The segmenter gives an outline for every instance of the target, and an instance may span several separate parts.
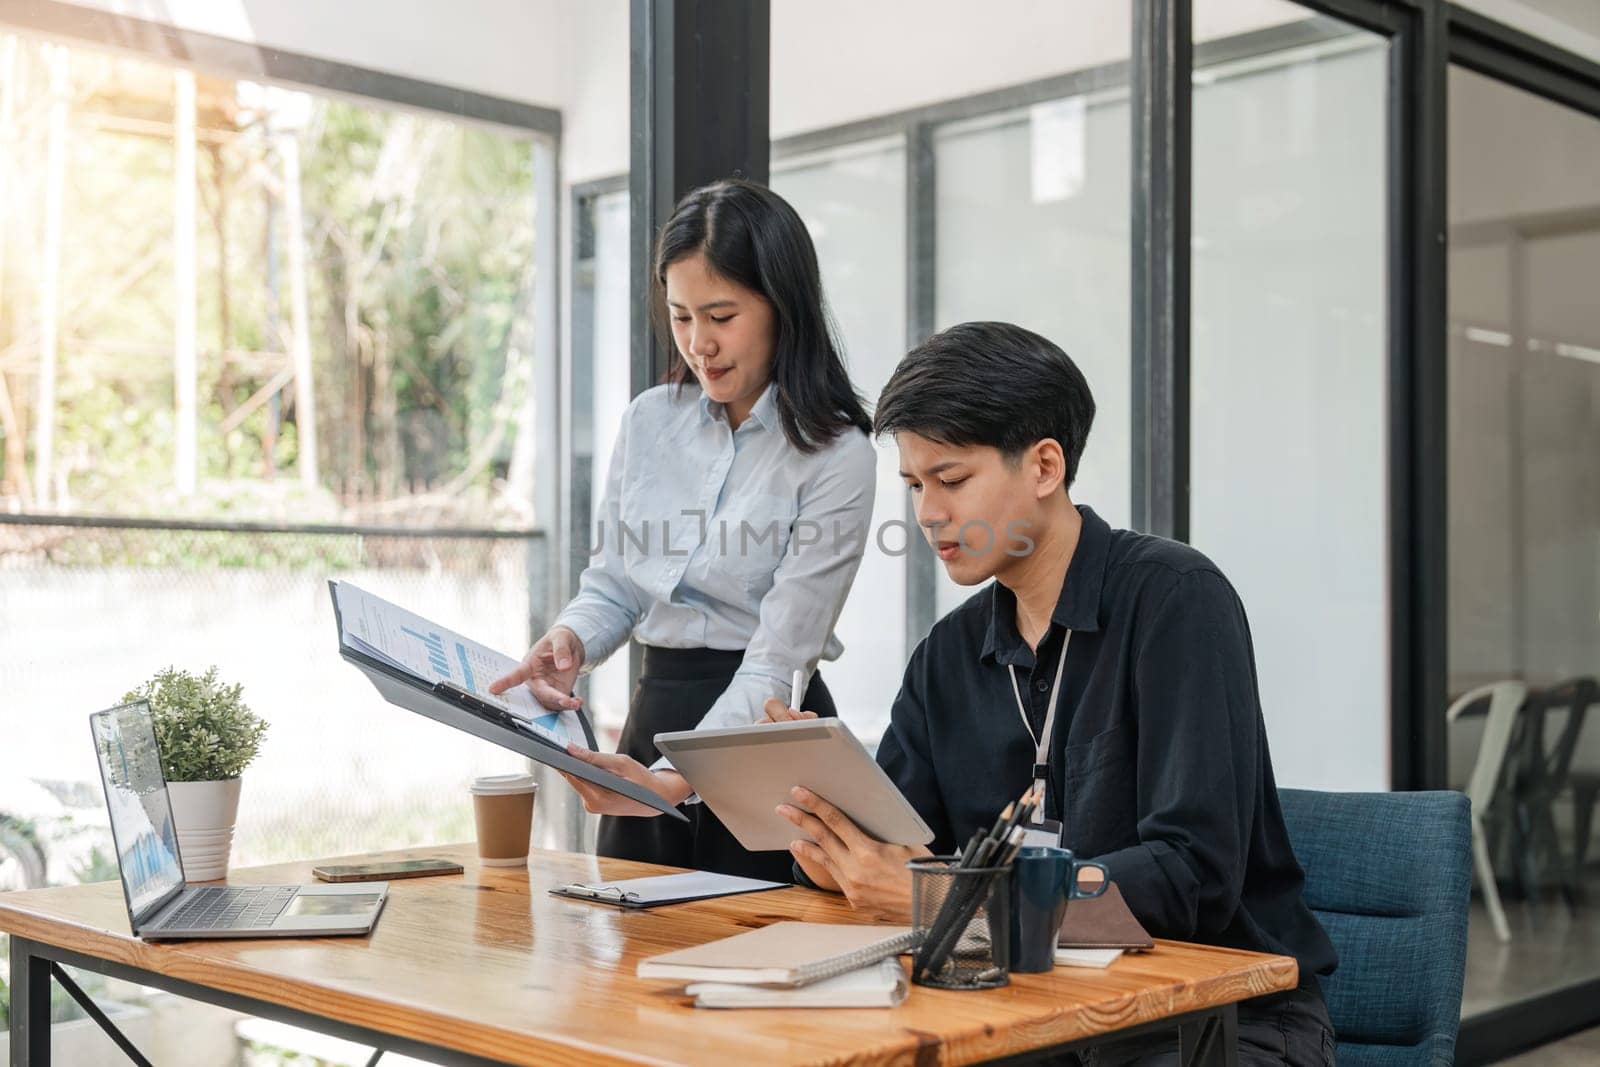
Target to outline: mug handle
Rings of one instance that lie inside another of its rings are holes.
[[[1093,861],[1077,861],[1073,866],[1071,889],[1068,899],[1091,899],[1103,895],[1106,891],[1110,884],[1109,872],[1104,864]],[[1084,868],[1093,868],[1099,870],[1103,875],[1095,892],[1084,892],[1080,889],[1077,877],[1078,871]]]

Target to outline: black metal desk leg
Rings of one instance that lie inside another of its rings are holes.
[[[1238,1056],[1237,1009],[1235,1004],[1226,1004],[1200,1017],[1187,1021],[1180,1026],[1180,1051],[1179,1062],[1187,1067],[1237,1067]]]
[[[49,1067],[51,1060],[50,1004],[51,994],[51,963],[49,959],[34,952],[34,943],[13,935],[10,940],[10,1067]]]

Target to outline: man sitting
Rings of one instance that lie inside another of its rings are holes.
[[[1059,823],[1061,844],[1106,865],[1132,912],[1154,936],[1295,956],[1300,966],[1300,988],[1239,1006],[1240,1063],[1332,1064],[1333,1034],[1315,976],[1333,971],[1336,951],[1302,899],[1303,874],[1288,840],[1274,783],[1245,611],[1233,587],[1210,560],[1187,545],[1112,527],[1069,495],[1095,412],[1086,378],[1059,347],[1026,329],[1004,323],[966,323],[937,334],[906,355],[880,397],[874,429],[894,435],[919,524],[953,580],[964,586],[988,585],[935,625],[912,655],[876,758],[935,833],[934,850],[953,853],[1037,778],[1045,781],[1046,815]],[[906,861],[929,850],[880,844],[864,834],[824,799],[800,790],[779,811],[811,839],[791,846],[800,874],[820,888],[841,891],[857,907],[907,916],[911,883]],[[1176,1039],[1146,1036],[1085,1055],[1087,1063],[1176,1063]],[[796,715],[774,700],[765,709],[774,721]]]

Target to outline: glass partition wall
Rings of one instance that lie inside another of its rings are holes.
[[[1494,886],[1481,885],[1473,906],[1464,1017],[1482,1016],[1600,975],[1600,848],[1595,848],[1595,807],[1600,798],[1600,464],[1600,308],[1594,279],[1600,275],[1600,120],[1457,66],[1450,71],[1449,502],[1449,688],[1455,705],[1449,727],[1449,785],[1460,788],[1485,772],[1490,786],[1480,805]],[[1499,747],[1485,741],[1494,692],[1515,686],[1514,726]],[[1497,931],[1486,897],[1497,894],[1507,922]]]
[[[1192,478],[1191,542],[1214,559],[1238,590],[1249,613],[1274,767],[1282,785],[1335,789],[1388,789],[1389,665],[1387,538],[1388,219],[1387,76],[1391,46],[1385,38],[1278,0],[1243,11],[1230,0],[1199,0],[1195,6],[1197,49],[1194,77],[1191,429]]]
[[[1098,404],[1096,421],[1074,495],[1121,526],[1129,519],[1129,123],[1126,61],[1131,33],[1131,0],[1095,0],[1065,8],[1008,1],[989,11],[946,0],[919,7],[918,50],[897,49],[906,27],[893,6],[826,3],[773,6],[771,185],[796,205],[817,243],[824,283],[855,384],[871,405],[906,349],[939,329],[970,319],[1014,320],[1056,341],[1085,369]],[[883,733],[905,661],[936,619],[977,591],[951,583],[915,528],[892,440],[880,441],[874,534],[837,629],[846,653],[826,670],[843,718],[872,746]],[[834,75],[820,85],[808,60],[808,49],[826,47]],[[840,40],[831,29],[848,18],[853,32]]]

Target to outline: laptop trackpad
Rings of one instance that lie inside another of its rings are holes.
[[[320,893],[302,888],[289,907],[282,914],[281,918],[316,916],[359,916],[371,911],[379,901],[381,895],[377,893]]]

